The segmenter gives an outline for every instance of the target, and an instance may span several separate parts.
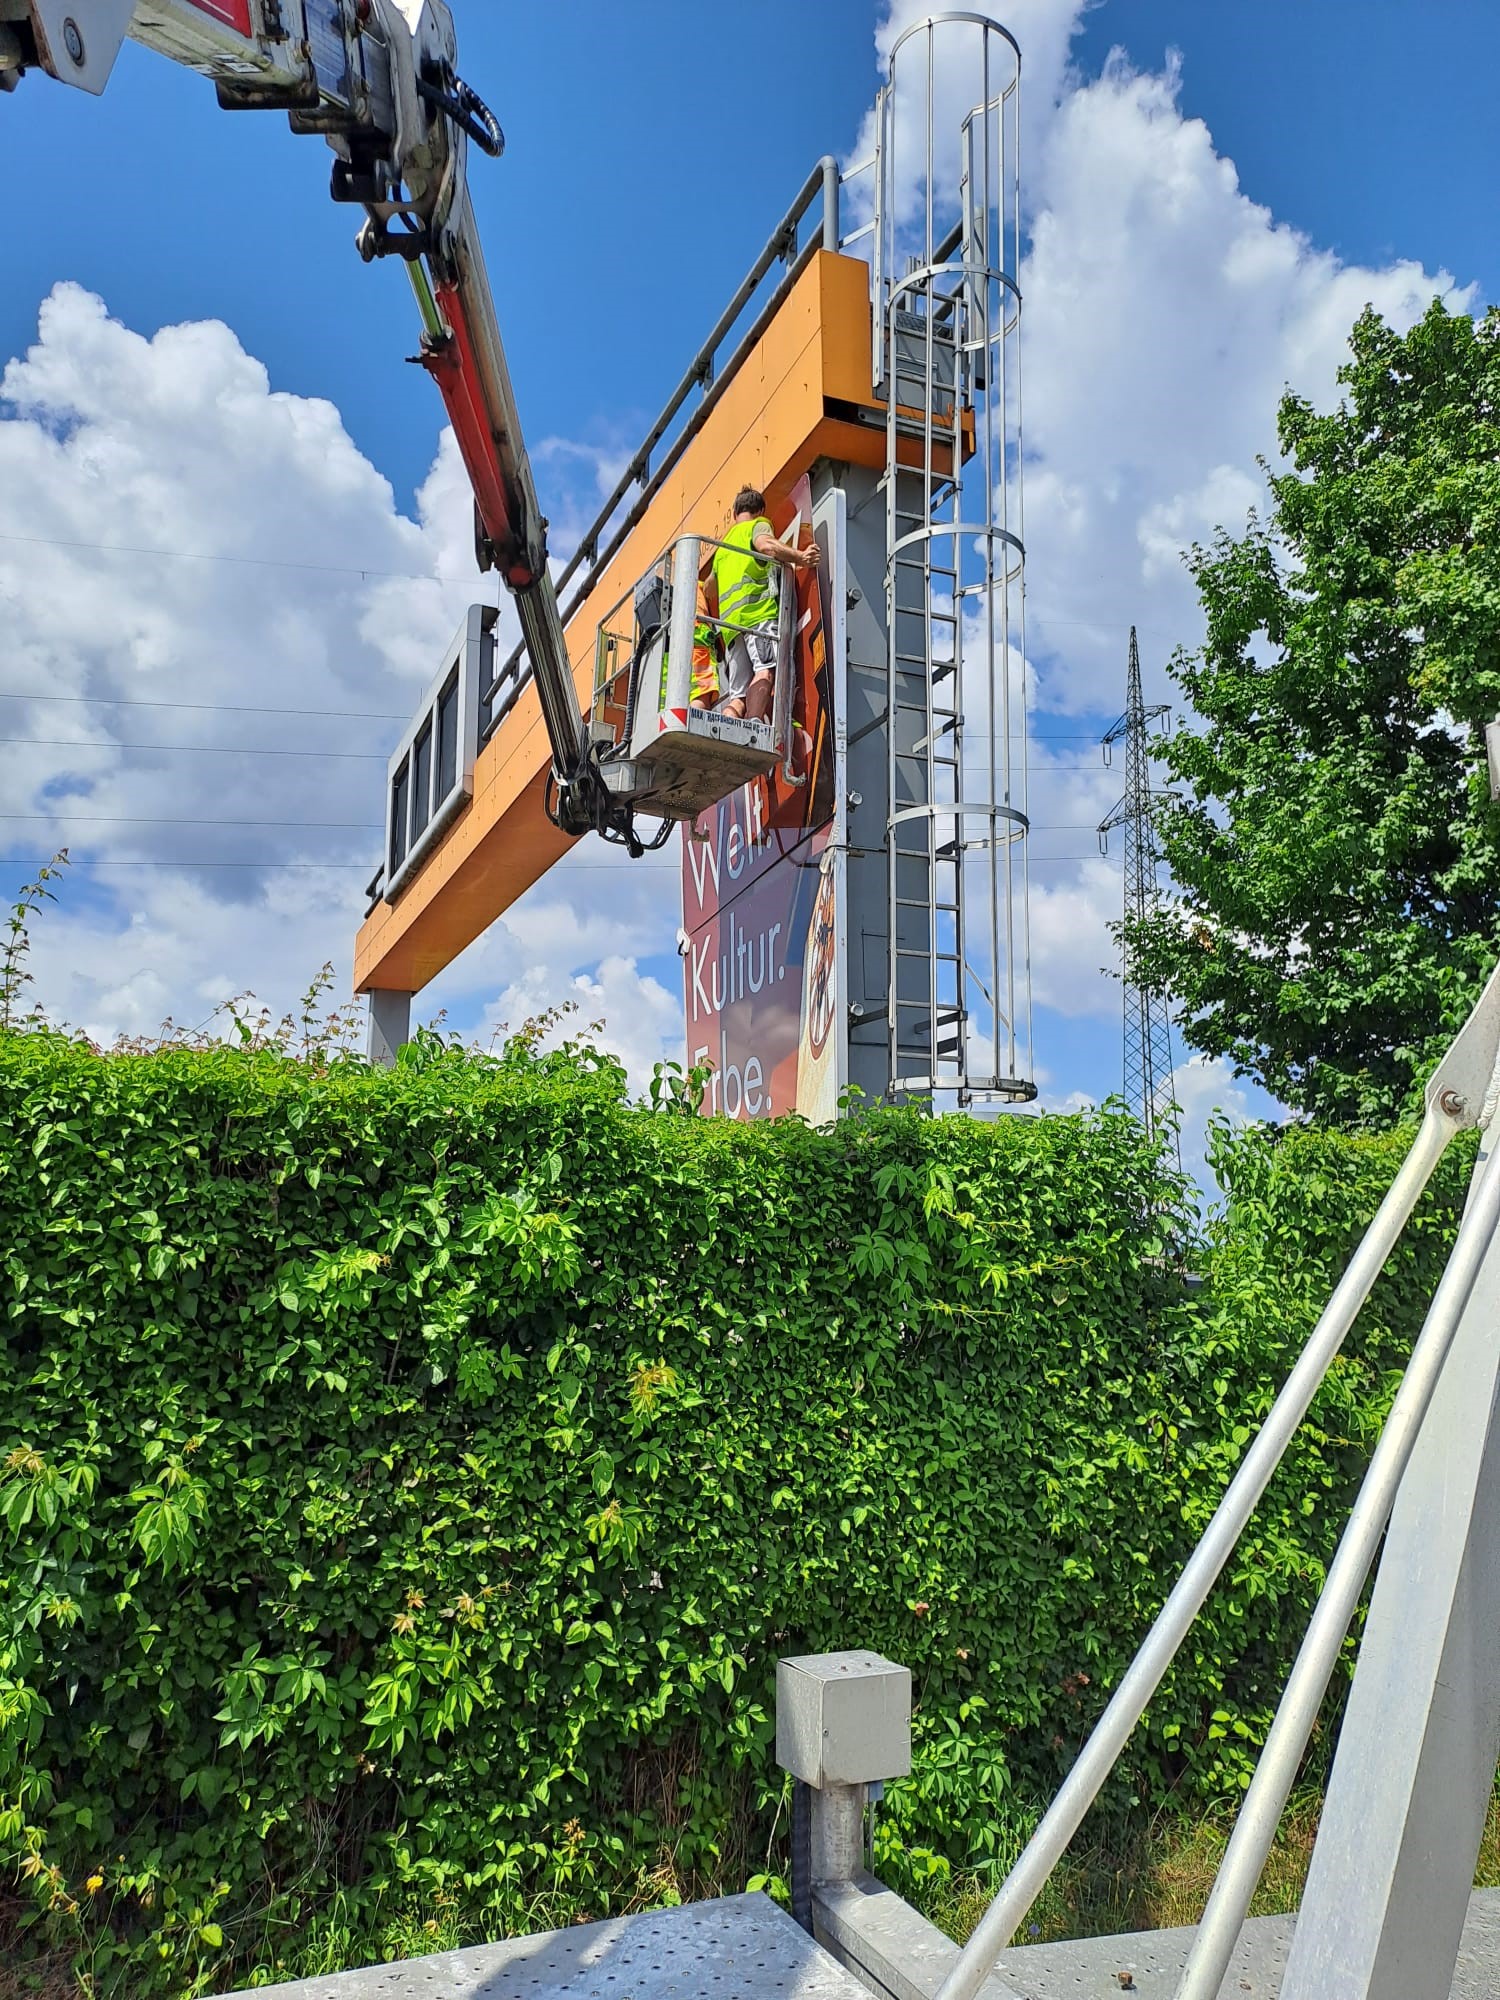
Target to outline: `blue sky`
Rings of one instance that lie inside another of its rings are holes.
[[[498,110],[509,148],[501,164],[477,163],[475,187],[511,361],[531,432],[634,442],[817,155],[848,148],[875,85],[872,0],[763,0],[752,35],[689,0],[657,0],[630,10],[595,0],[531,9],[457,0],[462,67]],[[222,317],[269,367],[275,387],[334,399],[358,443],[407,501],[431,462],[439,417],[429,385],[393,365],[411,344],[411,302],[398,270],[364,271],[350,252],[353,220],[326,200],[327,154],[318,140],[292,140],[279,117],[225,116],[200,80],[129,44],[108,94],[98,102],[37,83],[3,104],[0,158],[47,161],[48,199],[11,212],[0,314],[0,353],[15,354],[34,335],[36,304],[56,278],[76,278],[137,329],[188,318]],[[1251,197],[1347,259],[1373,263],[1410,255],[1495,288],[1500,137],[1492,96],[1500,64],[1500,9],[1486,0],[1261,0],[1106,0],[1088,12],[1073,58],[1089,74],[1119,45],[1146,68],[1180,51],[1183,111],[1204,119]],[[730,159],[714,162],[697,143],[716,100],[735,123]],[[679,123],[660,114],[680,97]]]
[[[347,960],[351,871],[278,923],[255,859],[302,868],[309,888],[376,845],[358,831],[428,643],[452,610],[397,582],[384,586],[373,653],[342,634],[376,629],[352,578],[452,566],[456,503],[451,469],[429,485],[442,411],[425,377],[401,364],[415,337],[402,273],[362,267],[351,246],[355,218],[326,200],[327,151],[272,116],[222,115],[202,82],[130,46],[102,102],[32,79],[0,105],[0,153],[19,187],[46,161],[46,200],[11,204],[0,312],[0,359],[25,355],[52,287],[71,280],[134,334],[221,320],[284,397],[327,399],[339,418],[274,398],[259,418],[234,414],[263,396],[228,340],[146,350],[95,324],[73,293],[0,423],[0,590],[27,604],[0,681],[28,697],[46,685],[215,704],[181,722],[158,768],[143,749],[169,726],[157,711],[90,710],[87,751],[47,749],[63,712],[9,699],[11,790],[29,789],[35,814],[4,851],[57,836],[118,870],[76,879],[37,964],[62,1010],[102,1027],[140,1025],[163,1000],[182,1019],[222,985],[276,994],[323,956]],[[1113,793],[1090,738],[1119,709],[1128,625],[1137,622],[1155,699],[1171,645],[1194,634],[1174,551],[1248,503],[1283,382],[1328,394],[1340,335],[1367,296],[1399,315],[1450,278],[1476,302],[1500,295],[1492,208],[1500,145],[1488,91],[1500,64],[1500,9],[1481,2],[1200,0],[1022,0],[1006,13],[1022,38],[1039,116],[1026,184],[1043,226],[1028,295],[1026,372],[1034,448],[1028,577],[1053,841],[1038,843],[1038,1053],[1052,1103],[1117,1086],[1120,1040],[1106,1000],[1078,1001],[1078,978],[1099,968],[1108,879],[1074,864]],[[817,155],[850,151],[876,82],[875,34],[887,11],[865,0],[763,1],[753,18],[672,0],[625,9],[589,0],[532,10],[455,0],[462,69],[494,105],[509,139],[503,162],[475,161],[475,196],[523,417],[555,520],[587,510],[601,461],[630,450]],[[434,995],[466,1027],[576,988],[642,1049],[671,1047],[678,974],[672,873],[620,886],[601,862],[582,857]],[[340,749],[342,765],[297,758],[247,780],[270,818],[353,821],[344,833],[200,832],[245,741],[269,748]],[[219,551],[218,566],[143,560],[120,573],[87,550],[28,552],[22,535]],[[375,711],[367,720],[214,719],[258,686],[266,704]],[[149,386],[177,367],[195,389],[191,424],[165,411],[157,451]],[[192,833],[125,836],[122,824],[178,804],[197,813]],[[115,821],[45,823],[42,807],[108,795]],[[100,448],[63,462],[46,443],[82,423]],[[1253,1110],[1259,1101],[1216,1077],[1198,1095]],[[110,615],[129,633],[129,674],[109,652]],[[118,1005],[122,936],[137,1000]],[[276,568],[310,556],[339,575]]]

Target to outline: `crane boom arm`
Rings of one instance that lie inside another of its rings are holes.
[[[334,151],[331,195],[366,212],[356,243],[365,260],[394,255],[406,261],[424,318],[421,360],[442,394],[473,491],[480,565],[498,568],[515,597],[553,758],[557,822],[566,832],[629,831],[603,782],[580,708],[547,559],[546,524],[538,505],[467,185],[468,143],[498,156],[504,142],[493,116],[457,73],[453,22],[445,0],[0,0],[0,91],[10,90],[31,67],[93,94],[103,92],[125,36],[209,78],[224,109],[284,109],[295,132],[322,134]]]

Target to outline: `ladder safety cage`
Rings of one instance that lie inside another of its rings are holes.
[[[728,545],[706,536],[686,535],[677,539],[605,616],[598,628],[589,729],[600,773],[618,802],[648,817],[688,822],[757,776],[790,767],[796,595],[787,578],[772,570],[779,593],[771,712],[765,719],[722,713],[724,665],[699,636],[712,634],[726,656],[738,635],[752,629],[709,611],[700,590],[717,549]]]
[[[872,254],[874,379],[886,406],[888,858],[887,1008],[891,1095],[1022,1102],[1033,1098],[1027,901],[1021,420],[1019,384],[1019,52],[1009,32],[983,15],[958,11],[922,19],[895,41],[877,110],[876,211]]]

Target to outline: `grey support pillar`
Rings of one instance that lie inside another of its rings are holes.
[[[809,1839],[805,1856],[794,1836],[793,1910],[808,1903],[818,1887],[852,1882],[863,1870],[864,1815],[871,1787],[910,1772],[910,1671],[872,1652],[852,1651],[784,1659],[777,1663],[776,1750],[778,1764],[808,1791]],[[798,1880],[802,1867],[809,1868],[809,1881]],[[794,1827],[802,1818],[801,1809],[794,1814]]]
[[[866,467],[823,464],[813,472],[815,496],[827,482],[841,485],[846,493],[847,631],[846,683],[835,725],[842,738],[846,791],[842,818],[847,846],[844,985],[848,1011],[848,1079],[872,1105],[886,1097],[892,1072],[887,1010],[889,929],[888,866],[887,628],[885,599],[886,513],[881,476]]]
[[[369,994],[367,1056],[371,1064],[389,1067],[394,1065],[400,1048],[410,1039],[411,993],[391,990],[372,990]]]

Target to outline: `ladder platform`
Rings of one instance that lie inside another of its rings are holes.
[[[510,1939],[498,1943],[255,1989],[254,2000],[550,2000],[692,2000],[869,2000],[868,1990],[766,1896],[757,1892]],[[231,2000],[253,2000],[248,1991]]]

